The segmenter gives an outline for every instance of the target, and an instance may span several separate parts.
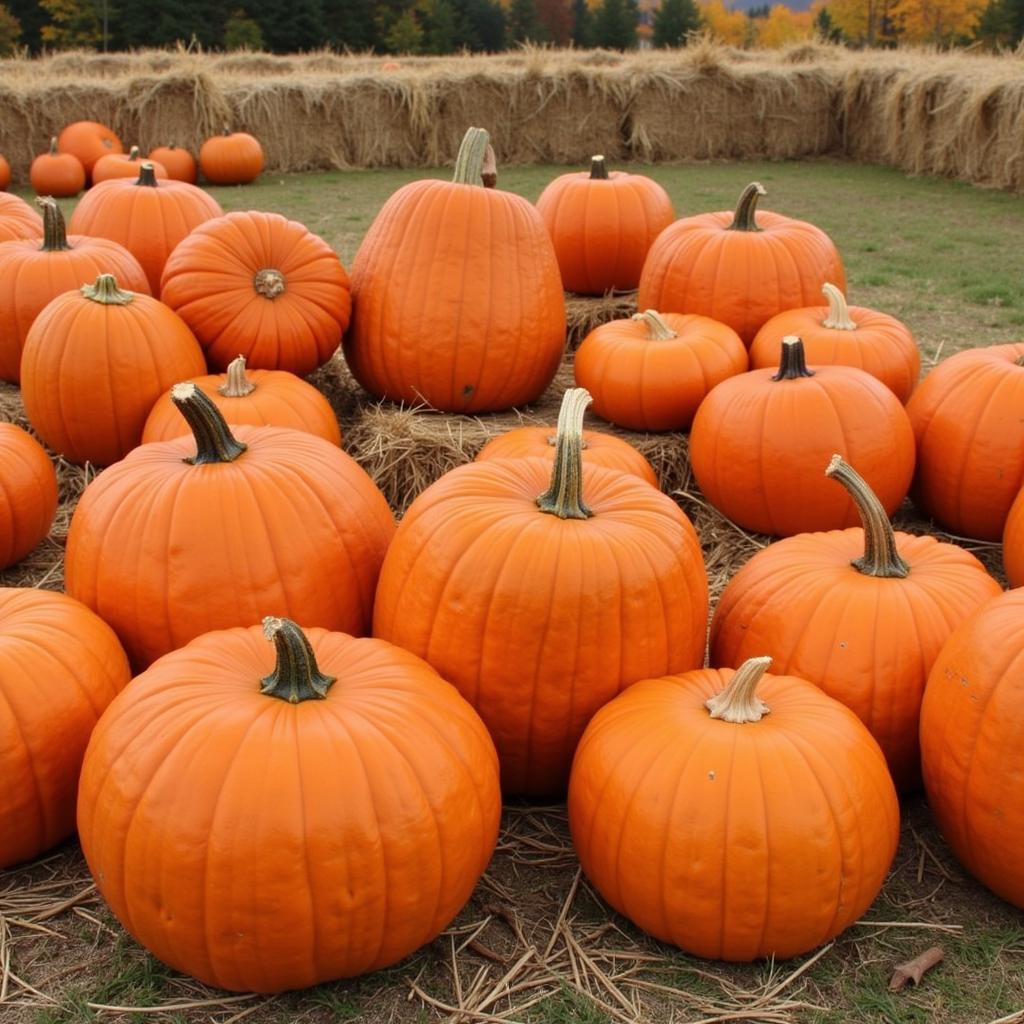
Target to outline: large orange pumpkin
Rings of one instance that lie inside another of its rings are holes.
[[[345,341],[345,356],[358,382],[376,396],[414,404],[423,403],[447,412],[478,412],[504,409],[537,399],[556,374],[565,343],[564,295],[552,244],[537,209],[519,196],[482,185],[481,173],[489,136],[483,129],[470,129],[462,142],[452,182],[425,179],[402,187],[388,200],[360,244],[352,270],[353,319]]]
[[[1002,898],[1024,909],[1024,790],[1019,782],[1024,776],[1024,706],[1020,697],[1024,675],[1024,590],[1016,589],[994,598],[982,607],[947,640],[929,676],[921,713],[922,768],[929,805],[947,842],[967,869]]]
[[[0,569],[20,561],[40,544],[48,534],[55,515],[58,498],[56,474],[50,458],[40,444],[22,428],[10,423],[0,423]]]
[[[247,364],[256,369],[282,369],[304,376],[326,362],[337,348],[348,324],[351,305],[348,276],[335,251],[301,224],[275,213],[234,212],[199,225],[171,254],[162,273],[161,298],[187,322],[203,346],[212,369],[224,369],[239,354],[245,355]]]
[[[536,204],[552,239],[564,287],[571,292],[599,296],[612,289],[629,290],[637,287],[647,253],[658,234],[673,221],[675,215],[670,197],[657,182],[643,175],[609,171],[602,155],[592,157],[590,171],[560,175],[545,187]]]
[[[8,160],[0,153],[0,192],[6,191],[10,184],[11,180],[11,170]]]
[[[27,238],[41,239],[43,234],[43,219],[20,197],[6,193],[0,193],[0,242]]]
[[[30,166],[29,176],[32,188],[39,195],[46,195],[59,198],[73,197],[82,191],[86,183],[86,172],[78,157],[70,153],[59,153],[57,146],[57,140],[55,136],[51,141],[49,151],[36,156]]]
[[[1003,554],[1003,565],[1010,587],[1024,586],[1024,490],[1021,490],[1015,500],[1008,514],[1002,538]]]
[[[764,368],[729,378],[713,389],[697,411],[690,437],[690,461],[700,489],[713,506],[738,525],[751,530],[783,536],[856,525],[860,518],[851,498],[825,478],[821,471],[834,452],[856,466],[890,516],[906,495],[914,470],[913,433],[905,410],[890,390],[863,370],[839,365],[807,369],[800,338],[785,338],[778,373]]]
[[[94,185],[113,178],[125,178],[138,179],[143,159],[138,146],[132,146],[127,154],[108,154],[97,161],[92,171],[92,181]],[[167,169],[157,160],[147,157],[146,161],[152,164],[154,174],[157,179],[165,179],[169,177]]]
[[[190,151],[173,145],[154,148],[148,155],[147,159],[160,163],[166,168],[168,176],[172,179],[195,184],[198,176],[198,168],[197,163]]]
[[[918,726],[921,701],[929,671],[952,631],[1001,588],[975,557],[958,546],[940,542],[932,537],[894,533],[884,510],[861,477],[837,456],[825,473],[844,485],[857,506],[864,526],[838,531],[802,534],[779,541],[758,552],[732,578],[721,595],[712,623],[709,661],[715,665],[737,667],[756,653],[770,655],[777,671],[807,679],[855,712],[880,744],[897,788],[904,792],[920,786]]]
[[[732,961],[798,956],[838,935],[866,911],[881,888],[899,841],[899,806],[879,748],[855,715],[804,680],[786,675],[763,675],[771,658],[752,658],[739,669],[704,669],[638,683],[598,712],[583,736],[573,765],[568,804],[570,829],[583,870],[605,900],[642,929],[697,956]]]
[[[149,294],[149,286],[144,271],[132,254],[120,245],[105,238],[81,236],[67,236],[63,216],[56,201],[49,196],[36,200],[43,207],[44,233],[42,246],[37,239],[0,243],[0,379],[19,382],[22,350],[29,330],[37,315],[57,296],[92,282],[101,273],[113,273],[125,288]]]
[[[175,382],[204,372],[206,368],[199,345],[179,316],[151,296],[120,289],[114,275],[101,274],[94,283],[60,295],[43,309],[28,332],[21,360],[22,397],[30,422],[49,447],[71,462],[108,466],[125,456],[141,442],[144,423],[153,403]]]
[[[142,673],[104,715],[87,750],[81,781],[78,820],[83,852],[98,887],[125,928],[161,960],[220,989],[269,992],[300,988],[389,966],[435,937],[462,908],[491,857],[497,838],[501,807],[495,751],[483,725],[467,703],[423,661],[388,644],[310,628],[305,636],[292,621],[266,620],[267,645],[259,626],[208,633]]]
[[[1024,342],[960,351],[931,370],[906,407],[916,435],[918,456],[912,496],[920,509],[953,534],[993,541],[1000,539],[1011,507],[1024,482]]]
[[[209,138],[202,145],[199,152],[199,168],[206,180],[215,185],[236,185],[250,183],[260,174],[264,164],[264,154],[259,141],[253,136],[244,132],[232,132],[226,127],[221,135]]]
[[[97,161],[103,156],[112,153],[124,153],[124,148],[120,139],[111,129],[99,123],[91,121],[79,121],[66,126],[58,136],[58,152],[72,154],[80,161],[88,177]]]
[[[258,622],[264,609],[355,634],[368,633],[378,572],[394,530],[393,517],[382,494],[358,464],[336,446],[306,432],[272,427],[239,427],[233,436],[215,405],[192,382],[176,385],[172,391],[195,436],[141,446],[96,477],[86,488],[73,515],[66,548],[66,591],[97,611],[117,632],[137,669],[206,631]]]
[[[564,792],[575,746],[592,713],[627,686],[645,677],[699,666],[704,656],[708,593],[699,541],[687,517],[671,499],[632,475],[581,462],[582,415],[589,398],[583,389],[567,391],[559,421],[556,459],[495,460],[458,467],[422,493],[405,514],[382,569],[374,613],[374,633],[424,657],[474,705],[492,733],[499,753],[503,789],[510,793],[547,796]]]
[[[651,247],[639,282],[638,307],[666,311],[701,314],[732,326],[748,346],[764,323],[784,310],[809,306],[817,299],[826,281],[845,289],[845,275],[840,254],[827,234],[812,224],[768,211],[756,212],[757,200],[766,190],[754,182],[743,191],[735,212],[724,211],[683,218],[664,230]]]
[[[113,631],[87,608],[63,594],[40,589],[0,588],[0,843],[0,869],[36,857],[72,834],[75,827],[75,805],[80,770],[88,739],[102,711],[131,678],[127,659]]]

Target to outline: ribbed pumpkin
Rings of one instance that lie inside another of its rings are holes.
[[[161,280],[161,299],[179,313],[200,340],[212,369],[223,369],[241,353],[252,368],[288,370],[301,376],[309,373],[327,361],[335,351],[348,324],[351,307],[348,275],[334,250],[300,223],[277,214],[251,211],[231,213],[199,225],[169,256]]]
[[[260,174],[264,163],[264,154],[259,141],[253,136],[244,132],[232,132],[226,127],[221,135],[209,138],[202,145],[199,152],[199,168],[206,180],[215,185],[234,185],[250,183]]]
[[[263,609],[358,635],[369,631],[377,575],[395,526],[384,497],[361,468],[338,447],[306,432],[272,427],[237,427],[233,437],[216,406],[192,383],[182,383],[171,390],[195,437],[143,445],[96,477],[85,490],[74,513],[67,541],[65,569],[66,591],[97,611],[117,632],[137,669],[206,631],[260,621]]]
[[[127,659],[113,631],[87,608],[63,594],[35,588],[0,588],[0,779],[0,869],[38,856],[73,833],[78,778],[89,737],[102,711],[131,678]]]
[[[766,193],[761,184],[753,183],[743,191],[735,212],[715,212],[681,219],[663,231],[651,247],[639,282],[638,307],[666,311],[703,314],[734,328],[748,346],[764,323],[784,310],[810,306],[828,281],[845,290],[845,275],[840,254],[827,234],[812,224],[768,211],[756,211],[757,200]]]
[[[918,457],[912,496],[919,508],[945,529],[962,536],[996,541],[1000,539],[1011,507],[1024,482],[1024,342],[962,351],[944,360],[928,374],[906,407],[916,436]]]
[[[690,460],[699,488],[716,509],[745,529],[783,536],[856,525],[860,518],[851,498],[825,478],[821,470],[834,452],[857,467],[890,516],[906,495],[914,469],[913,433],[905,410],[890,390],[863,370],[839,365],[807,369],[800,338],[785,338],[778,373],[763,368],[727,379],[712,390],[696,414],[690,437]]]
[[[147,159],[160,163],[166,168],[168,177],[174,180],[195,184],[198,176],[198,168],[196,160],[188,150],[171,145],[154,148],[148,155]]]
[[[30,166],[29,177],[32,188],[39,195],[46,195],[58,198],[74,197],[83,190],[86,183],[86,172],[79,159],[71,153],[59,153],[57,146],[57,140],[55,136],[51,140],[49,151],[35,157]]]
[[[145,270],[152,294],[159,295],[161,273],[168,256],[181,240],[202,222],[223,214],[219,204],[203,189],[178,181],[156,179],[151,164],[144,161],[137,180],[115,179],[103,182],[88,191],[75,208],[71,221],[71,230],[116,241],[133,253]]]
[[[358,382],[376,396],[414,404],[424,403],[443,411],[472,413],[505,409],[537,399],[554,377],[565,345],[564,295],[552,244],[537,210],[521,197],[482,185],[481,173],[489,136],[481,129],[469,129],[460,148],[453,181],[423,180],[402,187],[388,200],[360,244],[352,270],[353,320],[345,341],[345,356]]]
[[[56,473],[48,455],[39,443],[23,429],[12,423],[0,423],[0,569],[18,562],[32,551],[47,537],[56,511],[58,496]]]
[[[341,444],[340,427],[332,407],[322,393],[305,381],[286,371],[246,370],[244,356],[238,356],[229,366],[226,374],[203,376],[191,381],[216,403],[228,424],[283,427],[306,431],[337,445]],[[143,443],[169,440],[189,433],[189,428],[173,403],[169,392],[165,392],[155,403],[146,420],[142,435]]]
[[[47,197],[36,200],[43,207],[44,227],[42,246],[37,239],[0,243],[0,379],[19,382],[22,351],[28,332],[34,320],[50,301],[63,293],[93,282],[100,273],[113,273],[125,288],[148,294],[149,288],[145,273],[137,260],[122,246],[105,238],[81,236],[67,236],[63,216],[55,200]]]
[[[58,148],[60,153],[68,153],[76,156],[81,163],[88,177],[97,161],[103,156],[112,153],[124,153],[124,147],[118,136],[109,128],[99,123],[91,121],[79,121],[66,126],[58,135]]]
[[[132,146],[127,154],[109,154],[99,159],[94,166],[92,172],[92,181],[94,185],[113,178],[123,178],[138,179],[143,160],[138,146]],[[147,156],[146,161],[152,164],[155,177],[159,179],[165,179],[169,177],[167,170],[162,163]]]
[[[649,309],[628,319],[612,321],[596,327],[582,342],[574,358],[575,381],[594,395],[594,412],[610,422],[633,430],[650,431],[683,430],[689,428],[701,402],[717,383],[748,370],[748,355],[742,341],[732,328],[703,316],[691,314],[663,314]]]
[[[838,935],[866,911],[882,886],[899,840],[899,806],[881,751],[855,715],[804,680],[786,675],[763,675],[771,658],[753,658],[738,669],[706,669],[640,682],[598,712],[582,738],[573,766],[568,803],[570,830],[584,872],[605,900],[644,930],[697,956],[732,961],[800,955]]]
[[[574,749],[592,713],[626,687],[645,677],[699,666],[704,656],[708,593],[699,541],[687,517],[671,499],[632,475],[581,462],[581,432],[587,392],[571,388],[560,413],[556,459],[495,460],[458,467],[417,497],[403,518],[382,569],[374,613],[374,634],[424,657],[472,703],[486,723],[498,749],[503,789],[509,793],[546,796],[564,793]]]
[[[483,724],[457,692],[418,658],[382,642],[309,628],[306,635],[290,620],[270,619],[263,626],[272,648],[257,627],[209,633],[162,659],[135,680],[103,717],[85,755],[77,817],[83,852],[98,887],[125,928],[159,959],[221,989],[268,992],[300,988],[389,966],[435,937],[462,908],[491,857],[497,838],[501,807],[495,751]]]
[[[1002,898],[1024,909],[1024,790],[1019,783],[1024,774],[1024,704],[1020,698],[1024,673],[1024,590],[1016,588],[987,602],[947,640],[929,676],[921,713],[922,768],[929,805],[947,842],[967,869]]]
[[[1003,565],[1010,587],[1024,586],[1024,490],[1022,490],[1015,500],[1007,517],[1002,539],[1003,553]]]
[[[895,317],[864,307],[849,307],[841,290],[829,282],[823,288],[829,305],[789,310],[772,318],[758,332],[750,348],[750,361],[753,368],[778,366],[782,337],[797,335],[803,340],[807,361],[812,365],[846,365],[863,369],[889,387],[901,402],[906,403],[917,384],[921,365],[919,349],[911,331]]]
[[[809,680],[855,712],[880,744],[897,788],[905,792],[920,786],[918,727],[921,701],[929,671],[949,635],[984,602],[1002,589],[974,556],[958,546],[937,541],[934,537],[894,533],[885,512],[858,473],[836,456],[825,472],[849,491],[862,517],[863,528],[802,534],[774,543],[757,553],[732,578],[721,595],[712,623],[709,661],[714,665],[738,667],[756,652],[771,656],[776,671]]]
[[[182,320],[159,301],[147,295],[120,289],[114,275],[102,274],[92,284],[61,294],[45,307],[28,331],[21,363],[22,397],[30,422],[49,447],[71,462],[107,466],[123,458],[141,442],[143,427],[154,402],[175,382],[204,372],[206,368],[199,345]]]
[[[592,156],[590,171],[560,175],[545,187],[536,204],[552,239],[564,287],[570,292],[600,296],[610,289],[629,290],[637,287],[647,253],[658,234],[673,221],[675,215],[669,195],[657,182],[643,175],[608,171],[604,156]]]
[[[6,193],[0,193],[0,242],[27,238],[41,239],[43,234],[43,219],[20,197]]]

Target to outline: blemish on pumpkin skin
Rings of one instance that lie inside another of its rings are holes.
[[[463,397],[467,398],[471,396],[474,390],[474,386],[470,384],[466,384],[462,389]]]

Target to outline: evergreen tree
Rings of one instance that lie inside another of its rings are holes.
[[[623,50],[635,47],[637,42],[636,31],[638,20],[638,10],[636,0],[603,0],[597,11],[594,21],[594,42],[600,47]]]
[[[225,24],[224,46],[227,51],[245,49],[256,51],[263,49],[264,42],[262,32],[258,23],[246,13],[245,9],[235,9],[231,14]]]
[[[322,7],[325,42],[338,48],[359,51],[380,48],[383,44],[383,35],[379,30],[379,24],[376,16],[378,5],[372,0],[322,0]]]
[[[494,52],[504,50],[506,43],[505,14],[496,0],[457,0],[456,5],[462,16],[466,29],[467,39],[466,44],[470,49]]]
[[[458,12],[450,0],[428,0],[425,6],[425,14],[423,26],[423,52],[440,55],[451,53],[467,44],[466,31]]]
[[[653,21],[653,44],[657,47],[675,47],[685,45],[688,33],[696,32],[700,28],[701,22],[700,14],[693,0],[662,0],[662,4],[655,13]]]
[[[402,13],[396,21],[392,24],[385,37],[385,46],[392,52],[414,54],[422,51],[424,32],[414,12],[410,9]]]
[[[545,38],[538,18],[535,0],[512,0],[508,10],[506,26],[508,37],[513,44],[528,41],[539,42]]]
[[[822,7],[818,12],[814,22],[814,27],[820,39],[826,42],[838,43],[843,41],[843,34],[839,27],[835,25],[827,7]]]
[[[286,5],[277,0],[248,0],[248,10],[259,26],[267,48],[274,53],[294,53],[316,49],[327,43],[321,0],[290,0]]]
[[[19,43],[21,35],[21,26],[19,21],[4,4],[0,4],[0,57],[8,56],[12,54]]]
[[[148,46],[168,46],[180,42],[187,44],[194,39],[206,49],[217,49],[223,45],[226,22],[231,9],[227,10],[215,0],[182,0],[154,5],[153,0],[120,0],[116,27],[115,44],[121,48]]]
[[[592,18],[587,0],[572,0],[571,11],[573,25],[571,38],[574,45],[579,48],[585,48],[593,45]]]
[[[10,13],[20,24],[21,37],[20,43],[27,46],[32,53],[38,53],[42,45],[41,30],[48,20],[47,14],[40,5],[39,0],[5,0],[4,5]]]
[[[561,47],[567,46],[570,41],[572,32],[572,16],[569,6],[568,0],[536,0],[538,20],[547,39],[555,45]]]
[[[50,20],[41,29],[42,42],[48,47],[56,49],[96,47],[102,40],[101,26],[95,5],[89,0],[41,0],[41,5]]]

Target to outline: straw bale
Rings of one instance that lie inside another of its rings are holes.
[[[627,318],[637,312],[637,290],[617,292],[612,291],[603,296],[591,297],[566,293],[567,340],[569,348],[574,350],[594,328],[611,321]]]

